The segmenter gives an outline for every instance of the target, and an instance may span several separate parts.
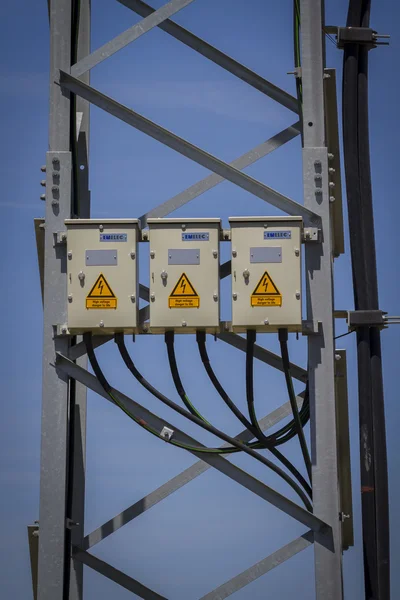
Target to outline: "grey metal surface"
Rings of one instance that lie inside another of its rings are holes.
[[[273,569],[300,552],[310,546],[313,542],[314,535],[312,531],[309,531],[281,548],[230,580],[204,596],[199,600],[223,600],[246,586]]]
[[[322,325],[319,335],[308,336],[309,385],[311,420],[313,502],[315,514],[332,526],[334,546],[331,550],[320,544],[320,534],[315,534],[315,575],[317,600],[339,600],[343,598],[342,579],[341,530],[339,516],[340,508],[338,484],[337,443],[334,384],[333,293],[331,229],[328,178],[328,160],[325,138],[324,100],[323,85],[322,10],[321,0],[300,0],[301,20],[301,36],[304,139],[303,160],[303,176],[305,205],[322,216],[323,240],[321,244],[306,244],[307,319],[320,321]],[[322,176],[322,194],[316,191],[316,173]]]
[[[60,84],[62,88],[70,91],[86,99],[103,110],[142,132],[226,179],[290,215],[302,216],[306,226],[318,226],[320,219],[314,212],[256,180],[185,140],[100,92],[96,89],[81,82],[64,71],[60,71]]]
[[[347,370],[347,354],[345,349],[335,349],[336,358],[335,363],[335,388],[337,419],[338,447],[339,472],[340,490],[340,499],[342,531],[342,547],[344,551],[354,545],[353,512],[352,497],[351,466],[350,441],[348,401]]]
[[[148,218],[159,218],[164,217],[225,180],[223,177],[213,173],[185,190],[141,216],[140,221],[142,227],[146,226]],[[299,121],[297,122],[241,156],[229,164],[240,171],[244,169],[299,135],[301,129]]]
[[[101,541],[175,492],[211,468],[210,465],[200,460],[149,494],[114,517],[86,536],[84,540],[83,549],[89,549]],[[283,405],[260,420],[260,426],[263,431],[274,426],[284,418],[291,414],[291,407],[289,402]],[[235,438],[247,442],[252,440],[252,434],[246,429],[237,434]],[[298,405],[301,406],[303,398],[300,394],[297,398]],[[227,447],[227,443],[220,447]]]
[[[331,547],[331,541],[330,528],[323,521],[260,481],[229,462],[225,459],[218,455],[208,454],[190,450],[191,453],[260,497],[313,530],[321,532],[321,539],[324,539],[327,547]],[[202,447],[204,446],[196,440],[165,420],[161,419],[139,404],[119,391],[113,388],[112,392],[124,406],[128,410],[138,419],[142,419],[157,431],[161,432],[164,426],[174,429],[174,439],[193,446]],[[56,368],[58,372],[73,378],[84,384],[90,389],[111,402],[109,395],[104,391],[101,385],[94,376],[71,361],[62,354],[58,354],[56,360]]]
[[[256,344],[254,345],[254,357],[263,362],[283,372],[283,366],[281,357],[262,347]],[[228,332],[226,333],[217,334],[217,337],[223,341],[245,352],[246,350],[246,339],[237,334]],[[307,371],[301,367],[292,363],[290,366],[292,377],[303,382],[307,382]]]
[[[200,249],[191,249],[168,249],[168,265],[200,265]]]
[[[106,250],[86,250],[85,255],[85,262],[86,266],[118,266],[118,251],[115,249],[108,249]]]
[[[170,20],[166,20],[159,24],[160,28],[184,44],[220,66],[245,82],[295,113],[299,113],[298,100],[285,91],[281,89],[219,50],[187,30]],[[119,2],[142,16],[146,16],[154,13],[154,9],[140,0],[118,0]]]
[[[130,591],[140,598],[147,600],[167,600],[166,598],[153,591],[136,580],[107,563],[87,552],[75,547],[73,550],[73,556],[75,561],[79,561],[89,567],[126,589]]]
[[[261,263],[282,263],[282,247],[276,246],[278,247],[250,247],[250,263],[258,264]]]
[[[70,151],[70,96],[55,83],[60,69],[69,70],[71,51],[71,0],[58,0],[50,5],[50,104],[49,127],[49,151],[46,158],[46,216],[44,270],[45,274],[44,285],[43,379],[42,402],[42,420],[39,517],[40,526],[38,566],[38,600],[64,600],[66,533],[65,529],[68,438],[68,405],[69,401],[68,378],[57,374],[51,365],[55,360],[55,351],[68,353],[68,338],[54,338],[54,325],[66,323],[66,271],[63,267],[63,249],[54,244],[54,233],[64,230],[64,219],[71,217],[71,174],[72,164]],[[59,177],[58,203],[53,195],[53,170],[56,166]]]
[[[71,74],[78,77],[102,62],[162,22],[192,2],[194,0],[172,0],[144,19],[116,37],[72,66],[71,70]]]

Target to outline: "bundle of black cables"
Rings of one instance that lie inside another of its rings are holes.
[[[168,441],[161,437],[161,433],[154,429],[130,412],[120,401],[105,377],[99,365],[93,349],[92,337],[90,333],[83,335],[89,359],[94,372],[105,391],[114,403],[139,425],[154,435],[175,446],[197,453],[228,454],[243,451],[268,467],[286,481],[299,496],[308,510],[312,512],[312,505],[303,490],[285,471],[254,450],[266,447],[259,441],[247,444],[235,439],[219,430],[203,419],[191,404],[182,385],[176,363],[173,341],[174,337],[173,332],[166,333],[166,339],[172,375],[178,392],[188,409],[184,409],[168,398],[151,385],[137,369],[126,347],[123,334],[116,334],[115,339],[122,357],[127,367],[140,384],[163,403],[191,421],[228,443],[230,446],[223,448],[207,448],[203,446],[190,446],[171,437]],[[300,482],[311,497],[311,488],[298,471],[278,452],[278,457],[296,477]],[[291,428],[282,428],[285,436],[292,436]],[[268,443],[268,449],[277,452],[272,443]]]

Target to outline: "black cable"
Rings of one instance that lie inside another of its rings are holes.
[[[193,422],[229,443],[243,451],[268,467],[285,480],[300,497],[308,510],[312,512],[312,506],[303,491],[283,470],[268,459],[254,451],[253,449],[227,435],[213,426],[202,421],[196,416],[186,412],[186,411],[153,388],[152,393],[157,392],[157,397],[163,402]],[[177,366],[174,348],[174,332],[166,332],[165,337],[171,374],[177,391],[181,398],[186,394],[179,373]],[[137,370],[126,351],[122,358],[127,360],[126,364],[136,378],[139,376],[144,379]],[[120,349],[124,347],[124,341],[117,340]],[[147,386],[152,386],[146,382]]]
[[[295,426],[307,471],[311,482],[312,480],[312,468],[311,461],[299,413],[292,379],[290,371],[290,362],[287,343],[288,335],[287,329],[279,329],[278,333],[281,350],[282,360],[289,398],[292,410]]]
[[[198,331],[196,337],[200,354],[203,364],[210,379],[216,389],[226,404],[235,415],[242,423],[254,436],[260,443],[260,445],[271,452],[292,474],[299,482],[312,499],[312,490],[308,483],[301,474],[285,456],[275,448],[273,443],[265,435],[260,427],[254,412],[255,422],[250,423],[237,407],[228,395],[216,376],[211,366],[205,344],[206,334],[204,331]]]

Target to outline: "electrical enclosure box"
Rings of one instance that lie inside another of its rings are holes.
[[[118,332],[136,333],[138,324],[138,271],[137,248],[139,233],[138,219],[121,220],[71,219],[65,221],[67,229],[67,256],[66,263],[68,278],[67,288],[68,300],[68,328],[71,333],[82,333],[86,331],[103,334]]]
[[[150,242],[150,328],[152,332],[159,333],[169,330],[176,330],[183,333],[192,333],[198,329],[213,332],[219,332],[219,246],[221,223],[219,218],[197,219],[148,219]]]
[[[247,329],[274,332],[281,327],[293,331],[302,331],[301,272],[301,251],[302,217],[231,217],[229,220],[231,228],[232,258],[232,330],[238,332],[243,332]]]

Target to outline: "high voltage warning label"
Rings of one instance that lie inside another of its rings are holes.
[[[282,295],[273,281],[267,271],[265,271],[254,290],[251,296],[251,306],[253,307],[282,306]]]
[[[200,304],[200,298],[193,286],[190,282],[185,273],[182,274],[170,295],[168,299],[168,304],[169,308],[199,308]]]
[[[106,280],[103,274],[100,274],[91,290],[86,298],[86,309],[117,309],[117,298]]]

